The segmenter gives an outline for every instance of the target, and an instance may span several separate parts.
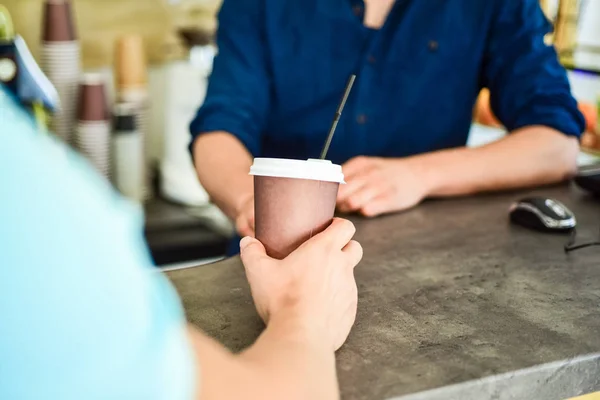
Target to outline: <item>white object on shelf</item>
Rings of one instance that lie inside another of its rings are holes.
[[[191,138],[189,126],[205,97],[207,86],[207,78],[212,68],[212,62],[215,52],[211,46],[206,46],[201,50],[194,50],[192,62],[175,62],[166,67],[165,113],[164,152],[160,167],[161,181],[161,194],[169,200],[179,203],[192,206],[199,206],[208,204],[209,196],[199,183],[188,148]]]
[[[588,102],[596,105],[597,98],[600,93],[600,79],[599,77],[589,73],[574,71],[569,71],[568,75],[571,87],[572,94],[580,101]]]
[[[467,143],[467,147],[479,147],[490,143],[496,141],[500,139],[506,135],[506,130],[498,128],[490,127],[476,123],[472,124]]]

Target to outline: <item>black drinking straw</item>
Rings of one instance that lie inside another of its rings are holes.
[[[334,134],[346,102],[349,95],[353,86],[356,76],[357,75],[352,74],[346,86],[344,94],[342,99],[335,114],[331,127],[329,131],[327,139],[321,153],[320,159],[324,160],[326,157]]]

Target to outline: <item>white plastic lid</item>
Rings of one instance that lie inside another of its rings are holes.
[[[317,180],[330,182],[345,183],[342,167],[327,160],[310,159],[306,160],[285,159],[271,158],[255,158],[252,166],[250,170],[250,175],[289,178]]]

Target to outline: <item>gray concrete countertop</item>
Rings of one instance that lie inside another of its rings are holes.
[[[599,389],[600,361],[594,354],[600,353],[600,247],[592,247],[567,255],[563,251],[567,236],[538,233],[508,224],[507,210],[512,201],[528,195],[542,195],[563,201],[578,217],[578,239],[583,240],[597,239],[600,226],[600,202],[572,187],[565,187],[429,202],[409,212],[368,220],[356,218],[357,238],[365,249],[364,261],[355,269],[359,292],[359,310],[356,324],[346,344],[338,353],[339,377],[343,400],[386,399],[453,385],[452,390],[441,396],[439,390],[416,395],[415,399],[460,398],[486,399],[523,398],[514,392],[517,385],[526,385],[534,394],[536,385],[545,388],[543,398],[547,400],[564,398]],[[182,297],[189,320],[235,352],[253,343],[263,327],[254,310],[242,267],[238,259],[231,259],[211,265],[168,273]],[[575,365],[574,380],[553,380],[570,365]],[[503,380],[501,386],[489,382],[498,376]],[[513,373],[530,367],[534,374]],[[586,372],[596,379],[582,379]],[[556,381],[556,391],[550,385]]]

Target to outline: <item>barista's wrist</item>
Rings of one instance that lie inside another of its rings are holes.
[[[433,154],[426,154],[406,158],[401,161],[408,164],[409,168],[417,178],[424,198],[434,195],[439,182],[444,180],[443,173],[444,173],[443,169],[437,168],[435,166],[435,159],[431,157]]]

